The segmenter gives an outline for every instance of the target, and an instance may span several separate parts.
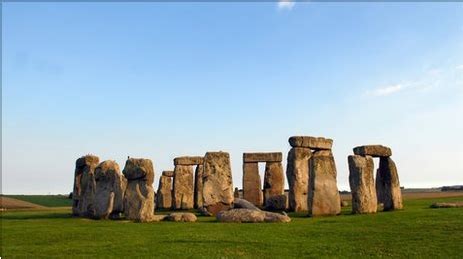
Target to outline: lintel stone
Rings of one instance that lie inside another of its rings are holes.
[[[281,162],[282,160],[282,153],[280,152],[262,152],[260,153],[243,153],[243,161],[244,163],[263,162]]]

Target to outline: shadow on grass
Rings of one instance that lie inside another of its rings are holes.
[[[0,215],[0,219],[3,220],[25,220],[44,219],[56,219],[69,218],[73,218],[72,214],[68,213],[45,213],[41,212],[43,213],[11,213]]]

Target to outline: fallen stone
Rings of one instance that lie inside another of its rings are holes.
[[[108,218],[116,219],[123,211],[123,204],[124,196],[127,185],[127,181],[120,171],[119,166],[115,161],[104,161],[95,168],[95,173],[96,189],[94,203],[95,214],[93,216],[94,218],[103,219],[110,219]]]
[[[151,218],[150,222],[157,222],[162,221],[166,219],[168,215],[153,215],[152,220]]]
[[[288,180],[289,190],[288,199],[289,197],[289,209],[296,212],[308,210],[307,202],[308,198],[308,183],[309,173],[308,162],[311,155],[311,151],[309,148],[305,148],[295,147],[290,150],[288,154],[286,175]]]
[[[342,200],[341,203],[341,207],[345,207],[349,206],[349,203],[346,201]]]
[[[157,193],[156,194],[156,207],[159,209],[171,209],[172,207],[172,177],[166,176],[167,175],[162,175],[159,180],[158,189]]]
[[[377,200],[374,177],[373,175],[374,167],[373,158],[369,156],[350,155],[348,158],[349,170],[349,182],[351,190],[352,200],[352,210],[353,214],[376,213],[377,209]]]
[[[194,191],[193,167],[188,165],[176,165],[174,171],[173,196],[173,209],[193,209],[194,205]]]
[[[259,173],[258,162],[254,162],[252,163],[243,163],[243,198],[248,201],[257,206],[263,206],[263,198],[262,185],[261,178]]]
[[[217,214],[217,220],[221,222],[247,223],[273,222],[275,223],[279,222],[284,223],[292,221],[287,215],[284,215],[270,212],[262,211],[247,209],[232,209],[227,211],[222,211]]]
[[[175,213],[171,213],[164,219],[168,221],[181,222],[195,222],[197,221],[197,217],[192,213],[186,212],[173,212]]]
[[[207,210],[205,207],[202,207],[198,208],[198,211],[201,215],[206,216],[213,216],[213,214],[208,211]]]
[[[333,140],[331,139],[321,137],[303,136],[293,136],[289,138],[289,142],[292,147],[296,147],[309,148],[315,150],[329,150],[332,148]]]
[[[74,177],[74,181],[73,196],[72,195],[73,202],[72,211],[74,216],[93,216],[94,212],[93,204],[96,188],[96,184],[94,176],[94,171],[99,163],[99,157],[92,155],[86,155],[76,160],[76,164]]]
[[[124,213],[126,218],[138,222],[149,222],[153,220],[154,206],[154,190],[152,186],[154,178],[154,169],[152,161],[148,159],[143,159],[129,158],[126,162],[123,172],[128,181],[127,187],[124,198]]]
[[[201,164],[196,166],[195,173],[194,195],[194,208],[199,208],[203,206],[203,195],[202,197],[203,191],[203,176],[204,168],[203,164]]]
[[[378,157],[388,157],[392,155],[392,153],[391,148],[380,145],[366,145],[362,146],[354,147],[353,151],[355,155],[367,156]]]
[[[250,202],[244,199],[236,198],[234,200],[234,204],[233,208],[240,208],[244,209],[259,210],[260,212],[260,209],[256,206]]]
[[[219,211],[227,209],[232,207],[234,199],[233,194],[233,190],[232,175],[230,163],[230,157],[228,153],[224,152],[207,152],[204,159],[203,186],[203,205],[207,210],[215,216]]]
[[[309,161],[309,182],[308,205],[309,216],[318,216],[337,215],[341,213],[340,201],[340,197],[337,186],[336,177],[336,168],[334,158],[330,150],[321,150],[313,153]]]
[[[162,176],[170,177],[174,177],[174,171],[163,171],[162,174]]]
[[[280,194],[282,195],[278,195],[270,197],[266,200],[266,204],[265,208],[266,210],[275,211],[279,211],[286,210],[287,206],[287,198],[285,194]]]
[[[203,164],[203,157],[197,156],[181,156],[183,157],[178,157],[174,159],[174,165],[198,165]]]
[[[458,202],[452,203],[442,202],[440,203],[434,203],[429,207],[434,208],[456,208],[463,207],[463,202]]]
[[[268,204],[269,198],[283,194],[284,194],[284,179],[283,168],[281,162],[267,162],[265,167],[264,186],[264,200],[265,208]]]
[[[384,211],[395,210],[403,208],[402,196],[401,192],[399,179],[396,166],[393,160],[389,157],[381,157],[378,170],[376,176],[376,188],[378,203],[384,203]]]
[[[281,162],[282,160],[282,153],[280,152],[271,152],[265,153],[261,152],[263,153],[243,153],[243,161],[244,163],[261,162]]]

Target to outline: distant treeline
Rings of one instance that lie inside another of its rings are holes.
[[[441,191],[463,191],[463,185],[458,185],[454,186],[443,186],[441,189]]]

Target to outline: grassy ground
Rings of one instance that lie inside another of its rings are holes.
[[[409,257],[460,257],[463,253],[463,209],[430,209],[429,205],[435,201],[462,201],[463,197],[450,198],[418,199],[406,200],[404,211],[384,212],[373,215],[349,215],[350,207],[343,208],[343,215],[334,217],[318,218],[308,218],[301,214],[291,214],[293,221],[287,224],[273,224],[269,223],[253,224],[216,223],[213,218],[201,217],[197,223],[185,223],[163,222],[143,224],[124,221],[102,221],[70,217],[70,209],[56,209],[28,211],[3,212],[1,216],[2,230],[2,247],[1,256],[5,258],[18,257],[41,257],[104,256],[127,257],[178,257],[201,258],[258,257],[267,258],[310,257],[384,257],[388,256]]]
[[[70,198],[69,200],[67,195],[5,195],[3,196],[8,197],[33,203],[36,204],[48,207],[59,207],[72,206],[72,201]]]

